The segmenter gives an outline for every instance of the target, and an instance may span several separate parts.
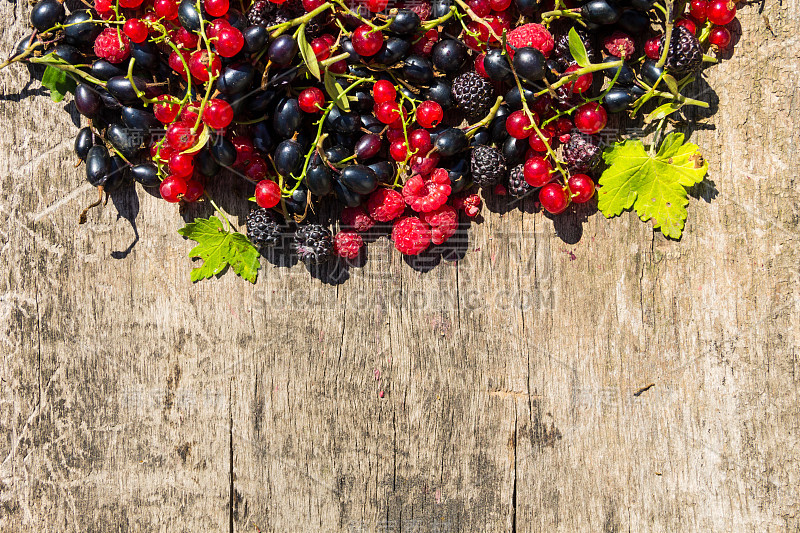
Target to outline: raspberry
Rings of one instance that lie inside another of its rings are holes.
[[[379,188],[371,194],[367,203],[367,207],[369,214],[375,221],[382,222],[388,222],[395,219],[401,215],[405,209],[405,202],[402,195],[395,190],[383,188]]]
[[[610,55],[617,57],[632,58],[635,52],[635,46],[631,37],[627,34],[619,31],[615,31],[604,39],[603,45]]]
[[[430,212],[421,214],[421,219],[431,227],[431,241],[437,245],[441,244],[447,240],[455,234],[458,223],[458,216],[456,210],[452,207],[448,205],[444,205],[439,208]]]
[[[426,249],[429,245],[431,241],[431,232],[429,226],[418,218],[413,216],[400,218],[394,225],[392,231],[392,239],[397,250],[406,255],[417,255]]]
[[[513,59],[514,48],[533,47],[541,51],[544,56],[548,58],[553,50],[555,44],[553,36],[550,33],[542,24],[530,23],[518,27],[507,34],[508,52]]]
[[[367,214],[363,207],[360,206],[356,207],[346,207],[343,211],[341,216],[342,224],[346,226],[354,229],[359,232],[365,232],[371,229],[375,225],[375,221]]]
[[[471,194],[466,196],[456,197],[453,201],[453,207],[459,210],[463,210],[468,217],[475,217],[480,211],[481,199],[479,195],[475,194]]]
[[[349,231],[341,231],[334,236],[334,251],[336,255],[348,259],[354,259],[358,256],[363,245],[362,237],[357,233]]]
[[[424,2],[412,1],[407,3],[404,7],[416,13],[419,17],[421,21],[425,21],[430,17],[432,10],[432,2]]]
[[[111,28],[106,28],[97,37],[94,44],[94,51],[97,56],[107,60],[112,63],[117,64],[126,60],[130,55],[131,47],[129,38],[123,33]]]
[[[435,169],[427,181],[421,175],[416,175],[407,181],[403,188],[403,196],[407,204],[414,210],[418,212],[430,212],[435,210],[445,204],[451,191],[451,184],[448,171],[445,169]]]

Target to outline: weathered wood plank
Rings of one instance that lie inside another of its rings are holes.
[[[799,531],[798,513],[798,241],[797,162],[800,74],[796,66],[797,2],[765,4],[773,36],[754,5],[740,11],[745,37],[731,60],[709,71],[708,83],[719,97],[719,111],[692,134],[711,162],[713,200],[692,200],[685,236],[679,243],[664,240],[630,214],[611,221],[589,212],[552,221],[538,212],[489,214],[458,247],[460,262],[444,260],[433,269],[409,267],[383,238],[370,246],[367,265],[349,270],[349,281],[334,286],[309,277],[303,267],[264,270],[255,288],[231,276],[195,285],[188,284],[187,244],[174,233],[182,220],[174,209],[143,192],[114,198],[114,206],[92,215],[90,225],[76,226],[76,215],[89,193],[70,158],[76,117],[71,104],[53,105],[21,66],[1,71],[0,212],[2,391],[0,398],[0,531],[22,531]],[[0,6],[3,50],[23,33],[27,6]]]

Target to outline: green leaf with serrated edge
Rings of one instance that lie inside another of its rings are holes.
[[[335,79],[328,69],[326,69],[323,78],[323,80],[326,91],[331,99],[338,107],[344,111],[349,112],[350,110],[349,98],[345,97],[343,98],[344,89]]]
[[[574,27],[570,29],[568,37],[569,47],[570,53],[580,67],[586,67],[590,64],[585,46],[583,42]]]
[[[189,154],[198,152],[205,147],[208,142],[210,138],[209,127],[204,127],[200,133],[196,142],[193,146],[183,151],[183,153]]]
[[[671,94],[677,97],[679,93],[678,86],[677,82],[673,76],[665,73],[662,79],[666,83]]]
[[[659,120],[682,108],[683,104],[679,103],[671,102],[662,105],[657,108],[650,113],[645,117],[645,121],[649,122],[655,120]]]
[[[67,93],[75,91],[76,83],[67,73],[49,65],[45,70],[41,82],[42,86],[50,90],[51,99],[55,102],[61,102]]]
[[[179,234],[198,243],[189,253],[189,257],[197,257],[203,260],[203,265],[192,270],[190,279],[194,282],[221,274],[229,265],[236,274],[254,284],[260,267],[258,251],[243,234],[224,230],[222,223],[217,217],[213,216],[207,219],[199,218],[177,231]]]
[[[672,133],[664,139],[658,152],[654,157],[649,154],[640,140],[628,140],[606,149],[603,154],[603,159],[609,166],[602,174],[599,180],[598,199],[598,208],[608,218],[615,216],[632,207],[643,221],[652,220],[655,229],[659,229],[665,236],[677,239],[681,236],[687,214],[688,197],[686,188],[701,182],[707,173],[708,163],[704,161],[697,145],[690,143],[684,144],[684,134]]]
[[[302,24],[298,32],[297,43],[304,62],[310,73],[319,80],[321,79],[320,68],[314,51],[306,39],[305,30],[306,25]]]

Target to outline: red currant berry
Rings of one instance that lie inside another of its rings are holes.
[[[254,155],[255,149],[252,139],[242,136],[237,136],[230,139],[237,152],[237,157],[234,166],[239,167],[245,166]]]
[[[418,153],[427,154],[432,147],[431,136],[427,130],[423,129],[416,129],[409,134],[409,143],[414,153]]]
[[[148,37],[148,28],[142,21],[133,18],[127,20],[123,27],[123,31],[128,38],[133,42],[138,44],[144,42]]]
[[[572,92],[582,94],[587,91],[592,86],[593,77],[591,73],[587,73],[578,77],[575,81],[568,82],[566,85]],[[581,69],[580,65],[574,64],[565,70],[564,75],[569,75]]]
[[[523,110],[519,110],[510,114],[506,120],[506,129],[511,136],[517,139],[524,139],[529,137],[534,132],[530,118],[527,115]]]
[[[195,33],[181,27],[176,33],[174,39],[180,47],[190,50],[196,49],[199,42],[199,36]]]
[[[258,182],[264,179],[268,175],[269,169],[266,161],[262,157],[254,155],[250,160],[246,167],[244,172],[246,177],[251,181]]]
[[[207,13],[213,17],[221,17],[228,13],[229,7],[229,0],[204,0],[204,6]]]
[[[708,37],[709,43],[716,46],[720,49],[724,49],[730,44],[731,40],[731,35],[730,31],[726,28],[722,27],[715,27],[711,29]]]
[[[220,30],[226,27],[231,27],[230,23],[224,18],[220,18],[215,20],[210,23],[206,30],[207,36],[212,39],[217,37]]]
[[[397,93],[393,84],[387,80],[378,80],[373,87],[373,98],[376,104],[381,104],[385,102],[391,102],[395,101]]]
[[[696,27],[695,23],[691,20],[687,18],[682,18],[674,22],[674,26],[681,26],[689,30],[692,34],[696,34]]]
[[[572,194],[571,197],[572,202],[577,203],[584,203],[591,199],[595,191],[595,185],[592,179],[587,174],[575,174],[570,177],[568,181],[569,188]]]
[[[490,0],[490,5],[492,10],[498,12],[502,12],[506,10],[511,6],[512,0]]]
[[[405,140],[405,133],[402,128],[397,129],[389,128],[386,132],[386,136],[389,142],[392,143],[398,140]]]
[[[391,124],[400,118],[400,110],[399,106],[396,102],[390,101],[392,102],[385,102],[376,106],[375,111],[375,115],[378,119],[380,121],[385,124]]]
[[[422,102],[417,108],[416,113],[416,120],[418,124],[424,128],[432,128],[438,125],[443,118],[443,110],[440,104],[431,100]]]
[[[203,115],[203,122],[208,126],[214,129],[223,129],[227,127],[232,123],[234,116],[234,111],[228,102],[220,99],[213,99],[209,101]]]
[[[231,26],[223,28],[217,32],[216,51],[222,56],[228,58],[233,57],[241,51],[244,45],[244,38],[241,31]]]
[[[569,198],[564,190],[563,186],[557,183],[549,183],[540,189],[539,194],[539,201],[544,209],[553,214],[560,214],[569,206]]]
[[[529,138],[529,142],[530,148],[537,152],[547,152],[549,147],[551,146],[551,140],[554,135],[554,128],[549,123],[547,127],[541,129],[542,133],[544,137],[544,141],[540,136],[534,132]]]
[[[661,46],[660,43],[662,35],[658,35],[646,41],[644,48],[645,54],[649,59],[656,60],[660,59],[660,50]]]
[[[180,152],[192,147],[196,142],[198,135],[193,131],[191,127],[183,123],[177,122],[172,124],[167,128],[166,137],[171,147]]]
[[[320,37],[315,39],[310,43],[311,47],[314,52],[315,56],[318,61],[322,61],[330,57],[331,52],[330,45],[326,39]]]
[[[107,13],[112,10],[112,4],[111,0],[95,0],[94,5],[97,12],[101,14]]]
[[[179,152],[174,152],[169,159],[169,163],[168,164],[170,172],[173,176],[181,178],[188,178],[194,171],[194,162],[193,160],[194,154],[187,154]]]
[[[315,87],[311,87],[302,91],[298,97],[299,108],[306,113],[320,113],[325,99],[323,92],[319,89]]]
[[[172,203],[176,203],[180,201],[187,189],[187,184],[184,179],[173,176],[169,176],[163,180],[160,186],[160,194],[165,201]]]
[[[302,5],[306,12],[311,12],[324,4],[324,0],[302,0]]]
[[[588,134],[594,134],[600,131],[606,126],[607,120],[607,114],[605,108],[601,105],[593,103],[587,103],[580,107],[577,111],[574,118],[576,127],[581,133]]]
[[[404,139],[399,139],[391,143],[390,148],[390,155],[395,161],[402,162],[406,160],[408,156],[408,152],[405,141]]]
[[[169,54],[168,62],[169,66],[185,80],[189,79],[188,78],[188,74],[185,69],[184,62],[188,63],[188,58],[185,52],[178,52],[174,51]]]
[[[474,67],[476,72],[482,77],[489,80],[489,76],[485,69],[484,60],[486,54],[482,53],[478,54],[474,62]]]
[[[338,74],[344,74],[347,70],[347,64],[346,60],[342,59],[328,66],[328,70],[333,73]]]
[[[204,187],[203,183],[195,179],[191,179],[186,182],[186,190],[183,195],[182,199],[186,202],[191,203],[197,201],[204,193]]]
[[[154,11],[158,18],[163,18],[167,20],[175,20],[178,16],[178,4],[172,0],[155,0],[154,5]]]
[[[487,17],[491,12],[492,9],[489,0],[468,0],[467,4],[469,5],[472,10],[478,17],[483,18]]]
[[[716,25],[725,25],[732,21],[736,15],[736,8],[733,0],[713,0],[708,4],[706,14],[709,21]]]
[[[379,30],[375,30],[368,25],[364,24],[355,29],[352,36],[351,41],[356,53],[362,56],[367,57],[374,55],[379,51],[383,43],[383,33]]]
[[[367,0],[366,3],[367,9],[372,13],[378,13],[385,10],[388,4],[388,0]]]
[[[527,183],[533,187],[541,187],[552,180],[552,167],[549,161],[543,157],[535,156],[530,158],[525,162],[523,170],[523,176]]]
[[[201,50],[191,53],[189,60],[189,68],[192,75],[199,80],[205,82],[209,81],[211,75],[218,76],[221,68],[221,59],[215,54],[209,54],[207,50]]]
[[[484,24],[479,24],[473,21],[466,25],[467,32],[464,36],[464,44],[470,48],[477,51],[480,50],[485,50],[487,41],[488,42],[490,35],[489,27]]]
[[[689,6],[689,14],[696,20],[700,22],[704,22],[707,18],[707,12],[708,2],[705,0],[692,0]]]
[[[142,5],[143,1],[144,0],[119,0],[119,3],[120,7],[127,9],[135,9]]]
[[[280,202],[281,196],[281,190],[276,182],[269,180],[261,180],[256,186],[255,197],[258,205],[263,208],[271,208],[276,206]]]
[[[571,133],[573,126],[572,122],[569,118],[563,117],[557,120],[555,124],[556,124],[556,129],[557,133],[561,135]]]

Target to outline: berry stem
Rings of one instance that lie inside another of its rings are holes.
[[[503,38],[496,33],[490,24],[487,23],[484,18],[478,16],[471,8],[471,7],[462,0],[454,0],[465,12],[470,18],[474,21],[485,26],[489,31],[490,35],[494,37],[498,41],[503,41]]]
[[[478,129],[489,124],[495,117],[498,110],[503,101],[503,96],[498,96],[496,101],[492,108],[490,109],[488,114],[480,121],[470,126],[468,126],[468,130],[466,134],[468,138],[472,138]]]
[[[538,97],[548,93],[568,83],[576,80],[581,76],[586,74],[622,66],[625,62],[621,59],[613,62],[591,64],[573,72],[568,75],[561,78],[555,83],[548,85],[548,88],[541,90],[534,95]]]
[[[451,6],[449,12],[441,17],[428,21],[424,24],[419,27],[423,33],[440,25],[450,19],[455,14],[457,10],[455,6]]]
[[[289,29],[296,26],[309,22],[317,15],[333,7],[332,2],[327,2],[298,18],[267,28],[268,31],[272,31],[271,36],[270,34],[271,39],[275,39]],[[346,7],[340,0],[336,2],[346,9]]]
[[[661,56],[656,65],[658,68],[662,68],[666,61],[669,51],[673,27],[673,14],[674,0],[665,0],[666,11],[665,30],[665,40]]]

